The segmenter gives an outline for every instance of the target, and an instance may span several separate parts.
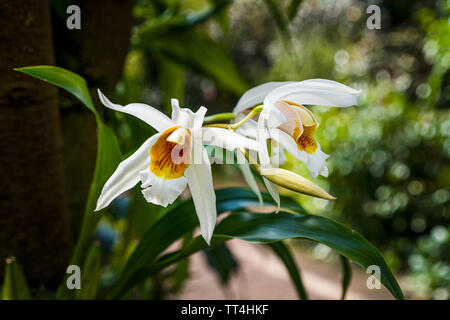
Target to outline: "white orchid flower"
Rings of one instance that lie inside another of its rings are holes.
[[[328,169],[325,161],[329,156],[322,151],[319,142],[314,138],[314,134],[319,124],[314,115],[305,105],[321,105],[337,107],[347,107],[358,104],[356,96],[361,92],[337,82],[321,79],[312,79],[299,82],[269,82],[248,90],[240,99],[233,111],[237,120],[244,118],[254,106],[263,103],[263,109],[261,113],[241,126],[237,131],[246,136],[256,138],[258,143],[258,152],[262,170],[271,166],[277,153],[281,155],[285,149],[295,158],[306,164],[311,176],[315,178],[319,175],[328,176]],[[269,192],[279,205],[279,197],[275,186],[266,179],[264,181]],[[270,159],[266,142],[270,138],[280,144],[279,148],[275,150]],[[249,185],[254,185],[252,176],[243,173]]]
[[[144,198],[149,202],[160,205],[165,207],[175,201],[188,185],[191,192],[197,215],[199,219],[201,232],[208,245],[212,236],[216,221],[216,202],[209,158],[204,145],[218,146],[232,151],[238,148],[257,149],[256,142],[226,129],[209,127],[202,128],[203,120],[207,109],[201,106],[196,113],[186,108],[180,108],[177,100],[172,98],[172,115],[171,119],[161,112],[151,106],[139,103],[134,103],[123,106],[111,102],[98,90],[101,102],[108,108],[135,116],[156,129],[158,133],[152,136],[132,155],[120,163],[115,171],[105,184],[99,197],[95,211],[105,208],[118,196],[133,187],[140,181]]]

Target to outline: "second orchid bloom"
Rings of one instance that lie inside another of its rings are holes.
[[[149,202],[163,206],[171,204],[189,186],[204,239],[210,243],[216,222],[216,203],[211,170],[211,163],[204,145],[209,145],[226,149],[236,153],[241,160],[248,149],[257,153],[259,161],[252,159],[263,177],[266,187],[279,206],[279,197],[275,183],[296,191],[329,199],[334,199],[313,183],[295,174],[285,170],[274,173],[273,167],[279,165],[270,159],[276,154],[282,157],[285,150],[305,164],[314,178],[320,175],[327,176],[328,172],[325,160],[329,157],[322,150],[314,135],[319,125],[312,112],[303,105],[322,105],[340,107],[346,107],[357,104],[356,95],[360,92],[342,84],[328,80],[314,79],[300,82],[270,82],[251,89],[242,96],[233,111],[237,124],[220,127],[202,126],[207,109],[201,106],[195,113],[188,109],[179,107],[178,100],[172,99],[172,118],[146,104],[134,103],[123,106],[111,102],[99,91],[100,100],[106,107],[135,116],[156,129],[158,133],[148,138],[136,152],[120,163],[115,171],[105,184],[97,203],[96,212],[106,207],[118,196],[141,182],[143,196]],[[245,166],[241,166],[246,180],[259,197],[259,190],[252,174]],[[270,156],[266,142],[267,138],[279,144],[279,149],[273,148]]]

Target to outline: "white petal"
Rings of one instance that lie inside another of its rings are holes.
[[[330,80],[324,79],[310,79],[299,82],[305,89],[319,89],[331,91],[338,93],[346,93],[354,95],[357,95],[361,93],[361,90],[357,90],[338,82]]]
[[[244,156],[239,150],[236,150],[236,155],[239,167],[243,175],[246,182],[251,189],[257,196],[259,201],[260,207],[264,206],[263,205],[263,201],[261,193],[257,184],[256,180],[251,171],[250,165],[249,165]]]
[[[226,129],[211,127],[207,127],[205,128],[201,128],[202,139],[204,145],[211,145],[220,147],[232,151],[240,147],[253,150],[257,150],[257,145],[256,141],[247,138],[239,134]]]
[[[319,142],[318,147],[314,154],[309,154],[303,151],[299,150],[296,143],[293,138],[284,132],[278,129],[270,129],[270,137],[275,140],[279,142],[293,157],[302,162],[306,165],[311,177],[316,178],[320,174],[326,177],[328,174],[328,170],[326,160],[329,156],[322,151]]]
[[[273,139],[281,144],[286,150],[291,155],[298,160],[306,164],[307,160],[306,153],[299,150],[297,144],[293,138],[289,135],[283,131],[279,129],[270,129],[270,138]]]
[[[160,132],[170,127],[174,126],[174,122],[170,119],[163,113],[156,109],[148,105],[140,103],[132,103],[125,106],[115,104],[110,101],[104,96],[100,90],[98,90],[99,97],[102,104],[109,108],[114,110],[132,115],[140,119],[148,124]]]
[[[142,183],[141,187],[143,188],[142,193],[145,199],[149,202],[165,207],[168,205],[173,203],[178,197],[186,188],[187,184],[187,179],[183,177],[175,179],[164,179],[156,176],[149,170],[151,169],[147,169],[140,172],[140,179]]]
[[[281,165],[285,164],[286,160],[287,161],[285,153],[284,154],[285,149],[274,139],[272,139],[271,142],[271,152],[270,156],[271,166],[274,167],[278,167]]]
[[[195,116],[192,129],[193,128],[194,129],[202,127],[203,122],[205,115],[208,109],[203,106],[201,106],[197,111],[195,114]]]
[[[217,215],[216,204],[216,200],[213,185],[212,175],[207,153],[203,146],[197,144],[195,147],[200,148],[203,155],[203,164],[192,164],[186,169],[185,173],[191,193],[200,225],[201,232],[203,237],[209,246],[212,237]]]
[[[98,199],[95,211],[99,211],[109,205],[117,196],[130,189],[139,182],[139,172],[143,170],[147,167],[149,167],[150,159],[149,151],[151,147],[156,141],[159,138],[160,134],[156,134],[145,141],[139,149],[129,157],[120,163],[115,171],[105,184]]]
[[[319,105],[339,107],[346,107],[358,104],[355,94],[344,92],[344,90],[339,91],[336,86],[334,90],[312,88],[308,85],[302,85],[301,81],[300,83],[289,84],[274,90],[268,95],[266,97],[264,103],[264,107],[269,105],[272,106],[277,101],[284,100],[296,103],[302,105]]]
[[[257,122],[253,120],[249,120],[243,125],[236,129],[236,132],[244,136],[256,139]]]
[[[271,182],[267,179],[263,177],[263,180],[267,190],[276,203],[277,204],[277,208],[276,212],[278,213],[280,209],[280,199],[278,191],[277,186]]]
[[[250,89],[243,94],[239,100],[233,111],[234,114],[237,114],[248,108],[256,105],[263,102],[266,95],[274,89],[287,84],[294,83],[290,81],[286,81],[284,82],[271,82],[265,83]]]
[[[171,100],[172,112],[171,119],[175,121],[179,116],[179,114],[181,110],[180,108],[178,99],[172,98]]]
[[[270,159],[267,147],[267,145],[266,141],[268,137],[267,126],[267,120],[266,118],[263,114],[259,119],[257,125],[257,131],[256,135],[257,135],[256,139],[258,146],[258,154],[261,166],[264,167],[270,167]]]
[[[328,155],[322,151],[319,143],[317,143],[318,147],[315,153],[314,154],[310,154],[306,153],[308,159],[306,163],[307,168],[310,172],[310,176],[316,179],[319,174],[320,174],[327,178],[328,174],[328,170],[326,162],[326,159],[330,157]]]
[[[199,128],[202,126],[204,117],[207,111],[206,107],[200,107],[195,113],[191,110],[187,108],[179,108],[179,104],[177,99],[172,99],[172,120],[177,124],[184,128],[191,129]]]

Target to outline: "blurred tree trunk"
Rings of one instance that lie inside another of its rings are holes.
[[[97,88],[101,89],[105,94],[111,94],[116,84],[122,76],[124,63],[129,47],[133,18],[132,11],[134,0],[83,0],[77,2],[81,10],[81,30],[70,30],[66,28],[66,17],[65,8],[61,8],[60,12],[54,12],[55,51],[58,65],[69,69],[82,75],[86,79],[95,105],[100,106],[97,94]],[[96,125],[94,117],[76,100],[61,91],[62,99],[65,106],[62,110],[62,117],[64,145],[64,155],[69,207],[72,219],[72,230],[74,235],[78,235],[94,169],[96,156]]]
[[[44,64],[50,65],[54,63],[49,1],[22,0],[19,5],[16,0],[1,0],[0,5],[0,192],[0,273],[3,273],[5,258],[10,255],[16,256],[31,284],[42,284],[55,285],[64,273],[72,250],[72,244],[64,183],[64,173],[57,93],[56,88],[41,81],[11,70],[15,67]]]

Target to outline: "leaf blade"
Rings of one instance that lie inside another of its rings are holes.
[[[281,241],[277,242],[267,244],[275,253],[278,256],[285,266],[295,286],[300,299],[304,300],[308,300],[306,291],[303,285],[299,270],[294,259],[287,246]]]

